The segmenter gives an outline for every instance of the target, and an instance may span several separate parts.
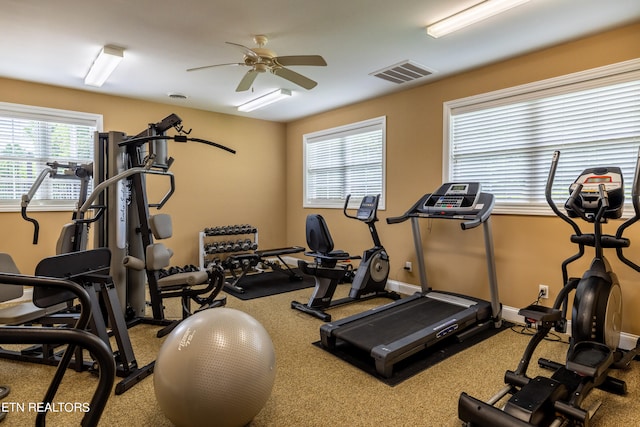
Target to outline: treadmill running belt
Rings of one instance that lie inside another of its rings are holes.
[[[345,325],[334,331],[336,337],[364,350],[369,351],[376,346],[388,344],[432,325],[436,326],[441,324],[442,320],[457,313],[461,313],[463,309],[459,306],[427,298],[421,298],[418,303],[414,303],[385,312],[381,312],[364,322],[355,322],[351,325]]]

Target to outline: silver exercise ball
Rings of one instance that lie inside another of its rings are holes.
[[[168,335],[159,352],[154,369],[154,390],[159,405],[166,417],[178,427],[205,426],[237,427],[246,425],[257,415],[269,399],[275,378],[275,352],[270,336],[261,324],[251,316],[241,311],[224,307],[204,310],[185,319]]]

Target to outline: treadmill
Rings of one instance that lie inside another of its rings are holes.
[[[374,360],[377,373],[386,378],[392,377],[394,365],[412,355],[445,339],[456,339],[460,341],[485,329],[501,327],[501,307],[499,300],[490,218],[494,203],[494,195],[481,192],[481,184],[474,182],[461,183],[446,183],[433,193],[426,194],[401,216],[386,219],[388,224],[395,224],[410,220],[412,229],[422,290],[412,295],[373,309],[322,325],[320,329],[321,346],[332,351],[340,342],[368,353]],[[483,225],[484,237],[491,301],[448,292],[434,291],[428,286],[424,259],[424,255],[419,223],[420,219],[445,219],[461,221],[461,230],[468,230]]]

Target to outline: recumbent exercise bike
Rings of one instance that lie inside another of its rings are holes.
[[[399,294],[385,290],[387,280],[389,272],[389,256],[380,241],[375,225],[378,220],[377,211],[379,200],[379,195],[368,195],[364,196],[355,216],[348,214],[347,208],[351,195],[347,195],[343,209],[343,214],[349,218],[358,220],[367,224],[375,246],[364,251],[363,256],[352,256],[348,253],[341,250],[334,250],[334,243],[324,218],[318,214],[308,215],[306,221],[306,234],[307,244],[310,249],[305,255],[313,257],[316,262],[310,263],[303,260],[298,260],[298,267],[305,274],[314,276],[316,284],[312,295],[306,304],[295,301],[291,302],[291,307],[316,317],[326,322],[331,321],[331,315],[324,311],[329,308],[353,302],[379,297],[384,297],[396,300],[400,298]],[[336,300],[332,299],[338,284],[348,276],[350,264],[337,265],[338,263],[355,259],[362,259],[353,277],[349,296]]]
[[[624,190],[622,172],[618,167],[603,167],[586,169],[570,187],[570,195],[565,205],[566,214],[560,211],[552,199],[551,190],[560,154],[557,150],[554,154],[545,192],[546,199],[555,214],[572,226],[574,233],[570,240],[579,246],[579,252],[562,262],[564,285],[551,308],[533,304],[519,311],[527,323],[536,325],[537,331],[528,344],[516,370],[504,373],[506,386],[486,403],[462,393],[459,399],[458,416],[468,426],[512,427],[517,426],[557,426],[574,425],[587,426],[601,403],[583,409],[584,399],[594,387],[620,395],[626,394],[626,382],[607,375],[611,369],[626,367],[639,353],[640,339],[633,350],[625,351],[618,348],[622,315],[622,297],[618,279],[603,254],[603,248],[615,248],[619,260],[640,273],[640,266],[626,258],[622,249],[630,246],[630,240],[622,236],[625,230],[640,219],[640,153],[637,159],[632,194],[635,215],[619,226],[615,235],[602,234],[602,224],[621,217],[624,203]],[[559,332],[566,332],[568,298],[571,291],[575,291],[572,310],[571,335],[565,365],[539,358],[539,366],[555,371],[551,377],[528,378],[527,371],[533,353],[552,328]],[[579,278],[568,278],[567,265],[583,256],[585,246],[593,247],[595,255],[588,270]],[[573,218],[579,218],[593,225],[594,232],[583,234]],[[512,395],[500,410],[495,405],[508,394]]]

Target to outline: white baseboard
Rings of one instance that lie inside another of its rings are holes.
[[[411,295],[422,290],[419,286],[418,286],[394,280],[387,280],[387,289],[393,291],[406,295]],[[516,308],[508,306],[502,306],[502,318],[510,323],[525,324],[523,316],[518,314],[519,308]],[[635,348],[638,337],[639,336],[624,332],[621,332],[619,348],[626,350]],[[569,333],[571,329],[571,323],[569,320],[567,327]]]

